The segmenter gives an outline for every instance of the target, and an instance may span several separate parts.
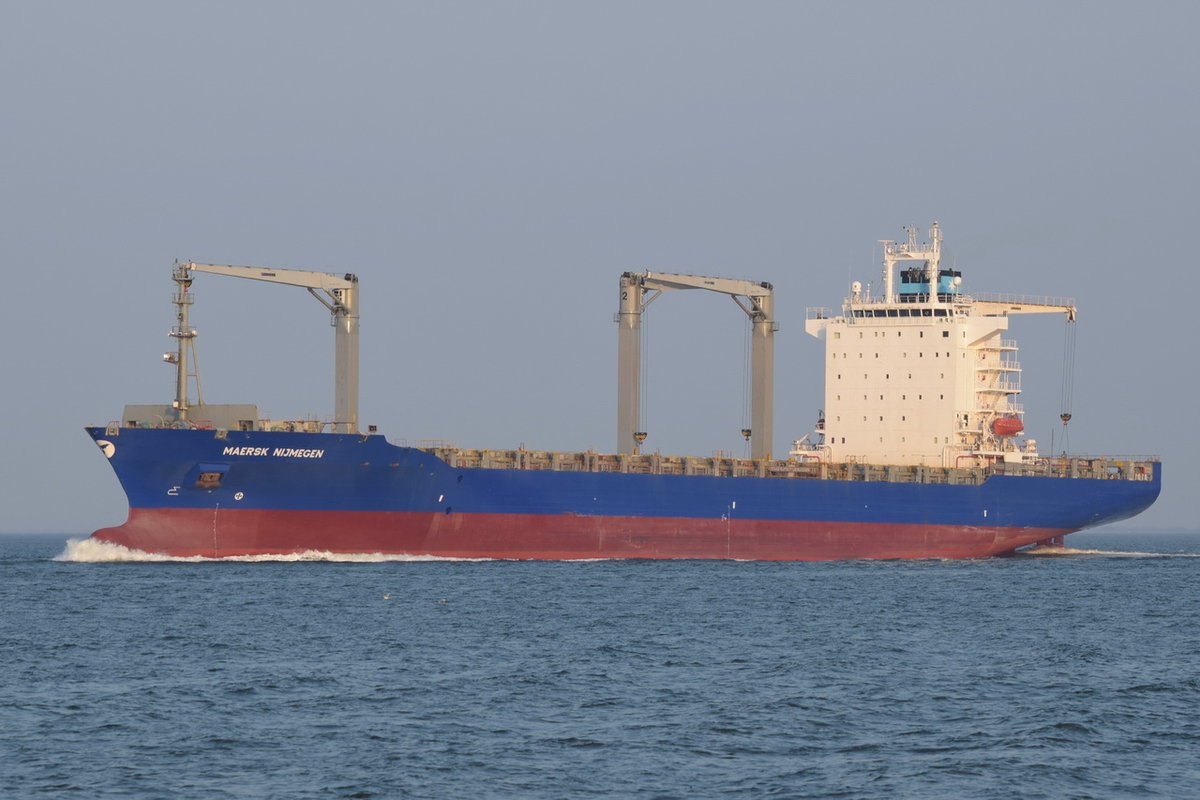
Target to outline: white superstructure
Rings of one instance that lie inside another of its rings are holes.
[[[876,296],[855,281],[838,317],[826,309],[809,309],[806,331],[825,342],[825,405],[815,442],[798,441],[791,454],[831,462],[937,466],[975,466],[995,460],[1019,460],[1036,452],[1034,441],[1019,443],[1014,437],[1021,432],[1020,369],[1015,341],[1003,337],[1012,313],[1065,312],[1073,322],[1076,310],[1072,299],[964,295],[960,272],[940,266],[941,231],[934,221],[926,243],[917,243],[918,230],[907,226],[907,242],[883,241],[883,294]]]

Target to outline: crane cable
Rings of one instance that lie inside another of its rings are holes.
[[[645,291],[638,285],[638,307],[641,332],[640,336],[639,373],[638,380],[640,389],[639,393],[637,410],[639,422],[638,430],[643,432],[649,429],[647,417],[649,387],[648,383],[649,377],[648,363],[649,345],[649,334],[648,315],[645,311],[644,297]]]
[[[751,368],[750,370],[753,324],[753,318],[748,318],[744,330],[742,390],[742,431],[750,430],[749,410],[751,389]],[[745,436],[745,452],[744,457],[749,457],[750,447],[750,436]]]
[[[1064,454],[1069,451],[1068,440],[1068,423],[1072,419],[1074,368],[1076,345],[1076,328],[1074,319],[1069,314],[1065,322],[1061,391],[1060,398],[1061,418],[1063,427],[1062,438],[1062,445]]]

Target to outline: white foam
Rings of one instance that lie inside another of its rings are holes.
[[[358,553],[335,553],[327,551],[310,550],[297,553],[235,556],[217,558],[201,556],[181,557],[150,553],[91,538],[67,540],[64,551],[54,559],[60,561],[96,563],[113,562],[176,562],[180,563],[263,562],[336,562],[361,563],[448,561],[488,561],[494,559],[478,558],[460,558],[412,554]]]
[[[1091,555],[1125,557],[1172,558],[1185,557],[1200,557],[1198,553],[1174,553],[1102,550],[1092,549],[1078,549],[1066,547],[1035,547],[1017,551],[1023,555],[1036,556],[1068,556]]]

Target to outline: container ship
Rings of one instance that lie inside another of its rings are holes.
[[[1025,434],[1016,342],[1005,337],[1011,317],[1028,313],[1061,313],[1072,331],[1076,310],[1072,299],[966,293],[960,271],[941,267],[941,231],[935,222],[925,242],[911,226],[904,241],[884,241],[881,289],[853,282],[840,310],[809,308],[805,328],[825,349],[825,404],[813,431],[793,443],[785,458],[773,455],[774,297],[770,283],[647,271],[620,275],[616,446],[612,453],[472,449],[392,444],[371,425],[364,433],[358,425],[358,278],[348,274],[176,262],[173,268],[176,348],[163,356],[176,370],[173,402],[126,406],[121,420],[86,429],[111,465],[130,503],[126,522],[94,532],[93,538],[148,553],[211,558],[315,552],[510,559],[699,558],[794,560],[990,557],[1033,545],[1061,546],[1067,533],[1131,517],[1153,504],[1161,488],[1159,458],[1044,454]],[[205,404],[195,369],[191,283],[200,272],[304,287],[329,310],[335,330],[335,415],[329,420],[263,420],[254,405]],[[727,294],[742,308],[751,326],[751,399],[747,458],[670,456],[647,452],[640,419],[641,325],[648,306],[664,292],[699,289]]]

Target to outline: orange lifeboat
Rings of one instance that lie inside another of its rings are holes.
[[[1016,416],[996,418],[992,423],[992,430],[995,435],[1000,436],[1014,436],[1020,434],[1024,428],[1022,421]]]

